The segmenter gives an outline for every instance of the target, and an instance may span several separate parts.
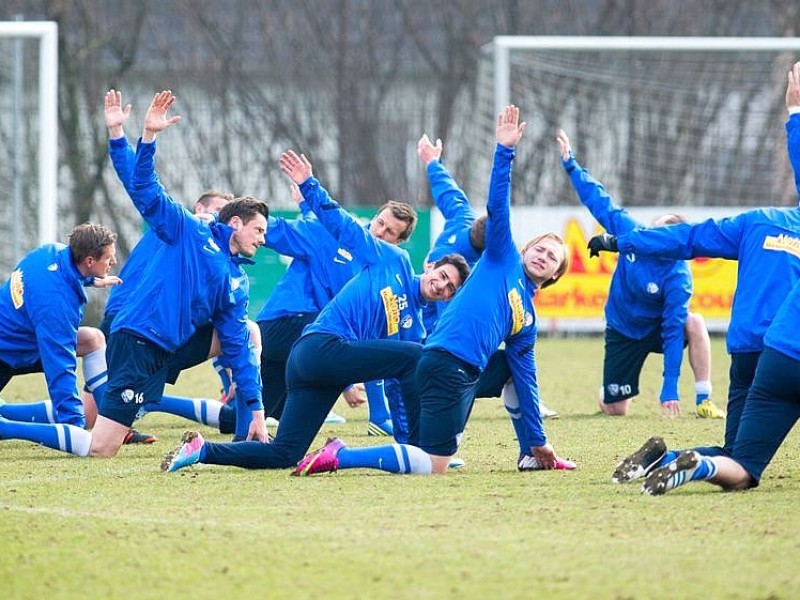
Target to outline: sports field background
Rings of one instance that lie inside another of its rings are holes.
[[[655,398],[660,385],[661,360],[651,357],[645,368],[642,395],[627,418],[599,417],[593,400],[601,377],[602,341],[598,338],[540,340],[536,348],[543,399],[563,417],[545,424],[558,452],[579,462],[576,472],[516,472],[516,443],[500,400],[478,400],[460,453],[467,467],[444,477],[414,477],[358,470],[302,479],[290,477],[286,471],[258,472],[200,465],[169,476],[158,471],[161,456],[176,444],[187,423],[177,417],[147,415],[138,426],[159,436],[159,442],[150,447],[123,447],[117,459],[79,459],[20,441],[0,441],[0,598],[527,598],[642,598],[796,598],[800,592],[798,491],[800,487],[800,444],[794,433],[766,473],[761,489],[726,495],[707,485],[692,485],[660,498],[641,496],[636,485],[620,486],[608,482],[616,461],[652,434],[662,434],[672,447],[722,440],[723,422],[697,419],[692,415],[691,380],[685,364],[681,387],[686,415],[672,422],[661,418]],[[353,446],[381,442],[366,436],[366,409],[351,410],[341,402],[336,409],[349,419],[346,425],[325,428],[316,443],[338,434]],[[213,396],[218,386],[211,368],[205,365],[183,374],[176,391],[195,396]],[[30,399],[45,394],[42,376],[16,377],[2,395],[7,400]],[[721,339],[713,340],[715,401],[724,405],[728,364]],[[210,439],[222,439],[209,428],[200,428]]]

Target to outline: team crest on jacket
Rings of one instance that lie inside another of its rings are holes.
[[[659,291],[659,286],[654,282],[649,282],[646,287],[646,289],[647,293],[652,294],[657,294]]]
[[[14,308],[18,309],[22,307],[24,303],[24,289],[23,274],[21,270],[17,269],[12,274],[10,278],[10,293]]]
[[[388,286],[380,290],[380,294],[387,322],[387,336],[391,336],[397,334],[399,330],[399,320],[400,310],[398,304],[398,300],[391,287]]]

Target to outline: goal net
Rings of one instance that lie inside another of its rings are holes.
[[[57,221],[57,161],[58,139],[57,108],[57,27],[54,22],[0,22],[0,189],[3,195],[0,205],[0,282],[7,277],[18,260],[38,244],[56,241]]]
[[[475,108],[477,126],[471,127],[471,173],[476,177],[471,191],[475,198],[485,198],[491,164],[491,145],[496,114],[507,102],[520,106],[527,127],[514,169],[513,204],[548,206],[573,205],[576,200],[560,166],[554,135],[558,128],[566,129],[578,160],[600,180],[619,203],[626,206],[752,206],[797,204],[797,194],[787,156],[784,125],[787,116],[784,99],[787,71],[800,56],[800,40],[748,38],[627,38],[499,37],[482,59]]]

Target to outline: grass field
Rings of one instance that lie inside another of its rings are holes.
[[[148,415],[139,428],[157,434],[160,442],[150,447],[126,447],[112,460],[78,459],[24,442],[0,441],[0,599],[37,598],[522,598],[631,599],[676,598],[790,599],[800,597],[800,516],[797,511],[800,487],[800,442],[793,432],[766,473],[760,489],[728,495],[709,485],[693,484],[662,497],[640,496],[638,486],[611,485],[609,477],[617,461],[653,433],[663,435],[671,447],[721,442],[724,423],[694,418],[690,375],[685,365],[681,385],[685,416],[672,421],[661,419],[656,399],[660,385],[661,360],[652,356],[645,368],[642,391],[628,418],[599,417],[594,400],[601,378],[602,340],[543,339],[536,346],[543,400],[563,416],[545,425],[559,453],[579,462],[576,472],[516,472],[516,444],[501,401],[478,400],[460,452],[467,467],[444,477],[404,477],[360,470],[303,479],[289,477],[288,472],[257,472],[201,465],[169,476],[159,472],[160,457],[176,444],[188,422],[168,416]],[[335,433],[355,446],[379,442],[366,436],[366,409],[351,410],[341,403],[336,410],[350,419],[346,425],[325,428],[316,443]],[[202,366],[183,375],[176,390],[187,395],[209,396],[218,388],[211,367]],[[27,376],[13,381],[2,394],[9,401],[44,397],[43,377]],[[714,398],[724,406],[728,362],[722,340],[714,340]],[[201,428],[212,439],[222,439],[210,429]]]

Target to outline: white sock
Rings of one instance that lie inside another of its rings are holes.
[[[399,444],[393,444],[401,469],[400,473],[408,473],[430,475],[432,470],[432,464],[430,456],[424,451],[418,447],[405,444],[403,445],[408,457],[408,465],[403,459],[403,454]]]
[[[57,429],[59,445],[61,450],[80,457],[84,457],[88,456],[92,440],[92,436],[90,432],[82,428],[71,425],[54,425]]]

